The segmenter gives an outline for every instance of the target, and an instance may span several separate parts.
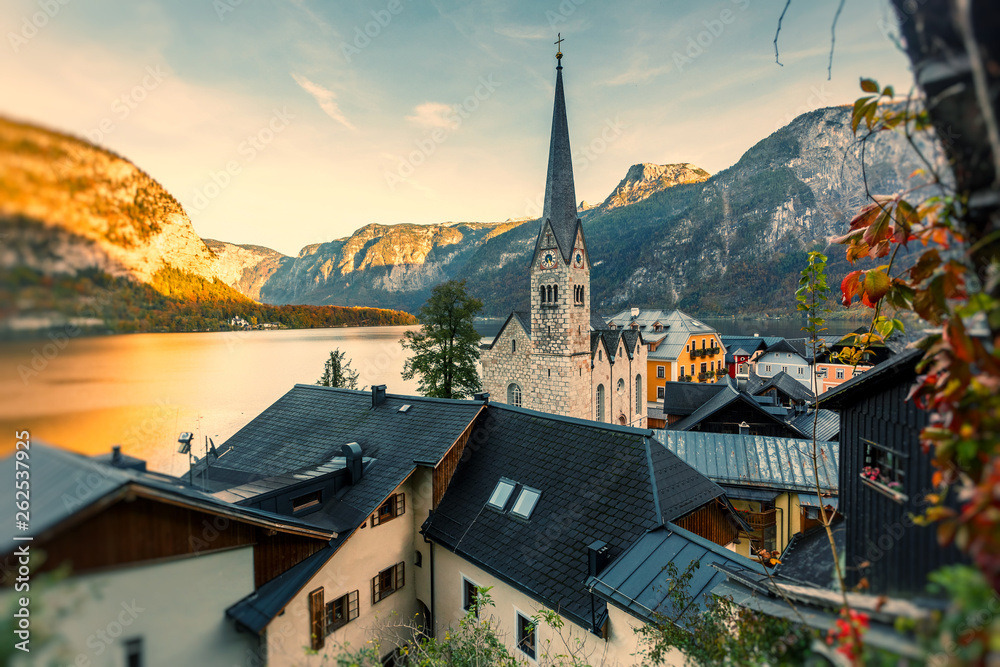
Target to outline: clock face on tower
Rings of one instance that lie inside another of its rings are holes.
[[[575,249],[573,256],[573,266],[576,268],[584,268],[584,251],[581,249]]]
[[[541,266],[544,269],[550,269],[555,268],[556,264],[555,255],[554,251],[550,250],[543,251]]]

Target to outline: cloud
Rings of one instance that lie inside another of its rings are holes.
[[[643,56],[632,63],[628,68],[617,75],[601,83],[608,86],[616,86],[630,84],[644,83],[672,70],[674,66],[669,63],[654,67],[650,66],[648,56]]]
[[[352,131],[357,132],[357,128],[347,119],[335,101],[336,94],[332,91],[312,82],[308,79],[295,73],[290,73],[298,85],[315,98],[320,107],[326,114]]]
[[[419,127],[430,128],[452,128],[453,122],[450,117],[453,111],[451,106],[437,102],[426,102],[415,107],[413,114],[405,117],[406,121]]]

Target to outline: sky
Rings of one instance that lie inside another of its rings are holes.
[[[891,39],[897,28],[886,0],[846,0],[837,24],[832,80],[826,78],[836,0],[792,0],[778,40],[781,65],[776,63],[773,40],[785,0],[615,0],[510,1],[410,0],[323,1],[319,0],[5,0],[0,7],[0,114],[81,136],[125,156],[154,177],[184,205],[199,236],[237,243],[264,245],[294,256],[304,246],[345,237],[366,224],[496,221],[541,215],[555,75],[556,36],[561,32],[566,95],[578,201],[602,202],[633,164],[688,162],[714,173],[736,163],[746,150],[806,110],[854,102],[862,75],[905,91],[913,85],[908,61]]]

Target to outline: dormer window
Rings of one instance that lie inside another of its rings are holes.
[[[402,492],[390,496],[378,509],[372,516],[371,523],[372,527],[374,527],[398,517],[405,513],[405,496]]]
[[[293,513],[312,507],[317,506],[321,503],[322,495],[322,491],[319,490],[299,496],[291,500]]]

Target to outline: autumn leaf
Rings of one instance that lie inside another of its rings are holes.
[[[860,84],[861,88],[863,92],[871,93],[875,93],[879,92],[880,87],[875,80],[871,79],[862,78]]]
[[[862,287],[861,283],[863,272],[859,270],[847,274],[841,284],[841,290],[843,295],[842,302],[844,306],[849,306],[855,296],[861,293]]]
[[[879,300],[888,292],[890,285],[890,281],[889,277],[885,271],[884,266],[879,268],[872,269],[864,273],[862,302],[870,307],[874,307]]]

